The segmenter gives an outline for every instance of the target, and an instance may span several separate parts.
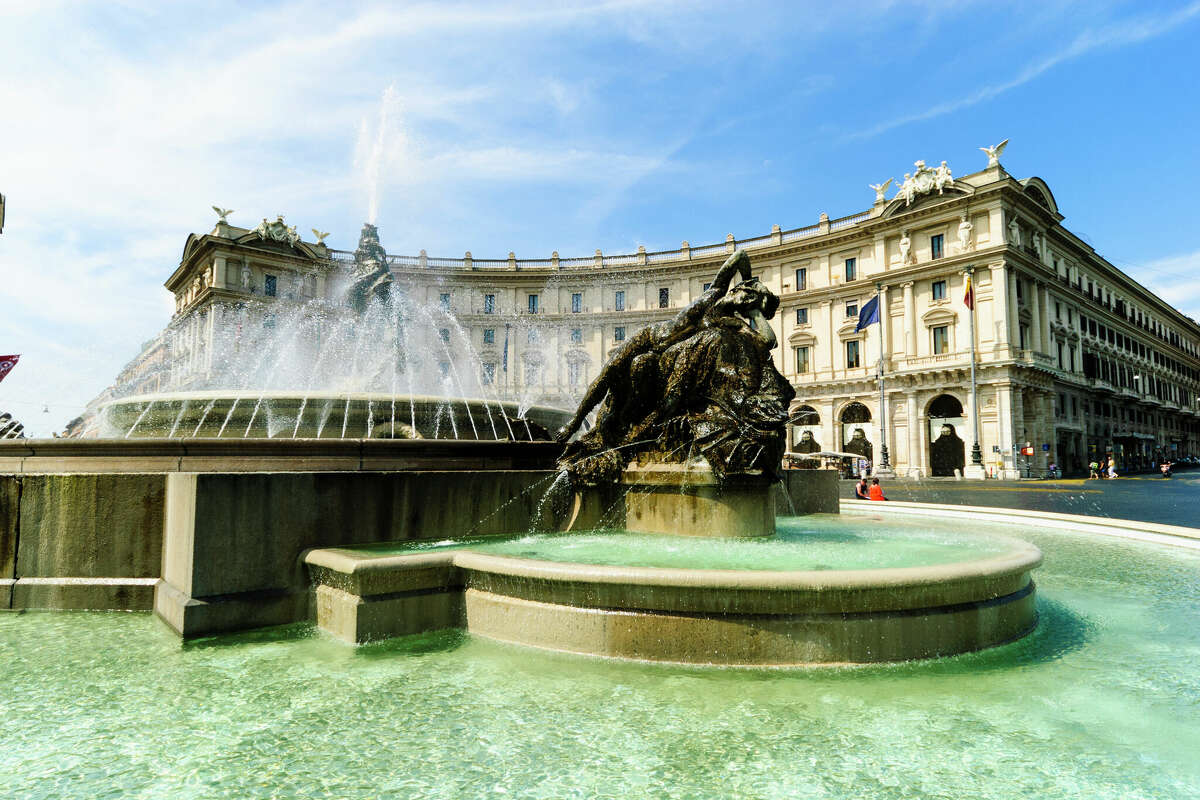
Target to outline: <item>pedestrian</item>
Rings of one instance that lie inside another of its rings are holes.
[[[870,501],[886,501],[887,499],[884,494],[878,478],[873,478],[868,492]]]
[[[867,479],[863,477],[855,484],[855,493],[857,499],[866,500],[870,499],[869,494],[869,487]]]
[[[1171,476],[1171,469],[1172,463],[1164,460],[1159,467],[1163,478],[1169,479]]]
[[[1119,477],[1115,470],[1115,462],[1110,460],[1108,464],[1107,475],[1108,479],[1115,479]]]
[[[1094,459],[1089,464],[1089,479],[1099,479],[1098,471],[1099,467],[1098,463]]]

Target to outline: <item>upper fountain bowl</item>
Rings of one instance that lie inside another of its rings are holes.
[[[542,406],[519,408],[517,403],[483,399],[354,392],[237,391],[219,390],[136,395],[112,401],[102,406],[98,434],[102,438],[222,437],[227,438],[408,438],[483,440],[545,440],[571,417],[569,412]]]

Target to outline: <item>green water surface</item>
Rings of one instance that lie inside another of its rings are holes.
[[[885,526],[872,518],[829,515],[779,518],[776,536],[760,538],[717,538],[637,534],[620,531],[564,534],[533,534],[503,539],[471,539],[369,546],[367,552],[394,554],[464,549],[478,552],[560,562],[647,567],[753,570],[845,570],[938,565],[989,557],[1011,550],[1011,543],[996,535],[965,530],[961,521],[923,520],[889,520]]]
[[[1200,553],[1073,534],[979,525],[973,532],[994,530],[1031,541],[1043,550],[1046,564],[1036,572],[1041,620],[1036,632],[1018,643],[956,658],[878,667],[769,670],[694,668],[603,661],[501,645],[454,632],[351,648],[302,626],[181,644],[151,615],[127,613],[0,613],[0,796],[27,798],[320,798],[1089,798],[1189,798],[1200,794]]]

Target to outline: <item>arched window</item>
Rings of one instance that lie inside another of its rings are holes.
[[[804,426],[820,424],[820,417],[817,411],[811,406],[807,405],[800,406],[792,415],[790,422],[794,425],[799,425]]]
[[[870,422],[871,418],[871,414],[868,408],[861,403],[853,402],[848,405],[841,413],[840,420],[843,423],[863,423]]]
[[[963,407],[960,401],[951,395],[944,394],[938,396],[930,403],[928,416],[934,419],[955,418],[964,416]]]

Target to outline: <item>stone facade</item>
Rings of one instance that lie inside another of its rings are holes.
[[[877,461],[885,437],[892,463],[900,474],[928,476],[969,465],[977,420],[984,467],[996,476],[1043,475],[1052,463],[1070,473],[1111,454],[1121,470],[1200,452],[1200,327],[1102,258],[1090,245],[1066,229],[1050,189],[1040,178],[1015,179],[998,163],[956,180],[947,168],[917,163],[890,201],[879,184],[869,211],[784,232],[777,225],[766,236],[664,252],[575,258],[477,260],[388,255],[396,286],[414,300],[449,309],[470,337],[470,353],[497,397],[573,408],[611,349],[643,326],[669,317],[697,297],[735,246],[748,249],[756,276],[782,299],[775,325],[777,365],[797,390],[789,445],[795,448],[862,452]],[[248,304],[268,315],[271,303],[333,295],[332,269],[354,261],[354,254],[298,241],[274,241],[222,221],[209,235],[189,237],[180,266],[166,284],[178,301],[172,327],[190,332],[167,358],[177,386],[187,386],[187,374],[202,374],[216,337],[253,334],[222,329],[221,304]],[[978,415],[971,405],[971,312],[964,301],[968,272],[973,276]],[[856,332],[857,314],[878,292],[881,323]],[[881,351],[886,391],[882,416],[877,372]],[[126,370],[138,377],[141,357]]]

